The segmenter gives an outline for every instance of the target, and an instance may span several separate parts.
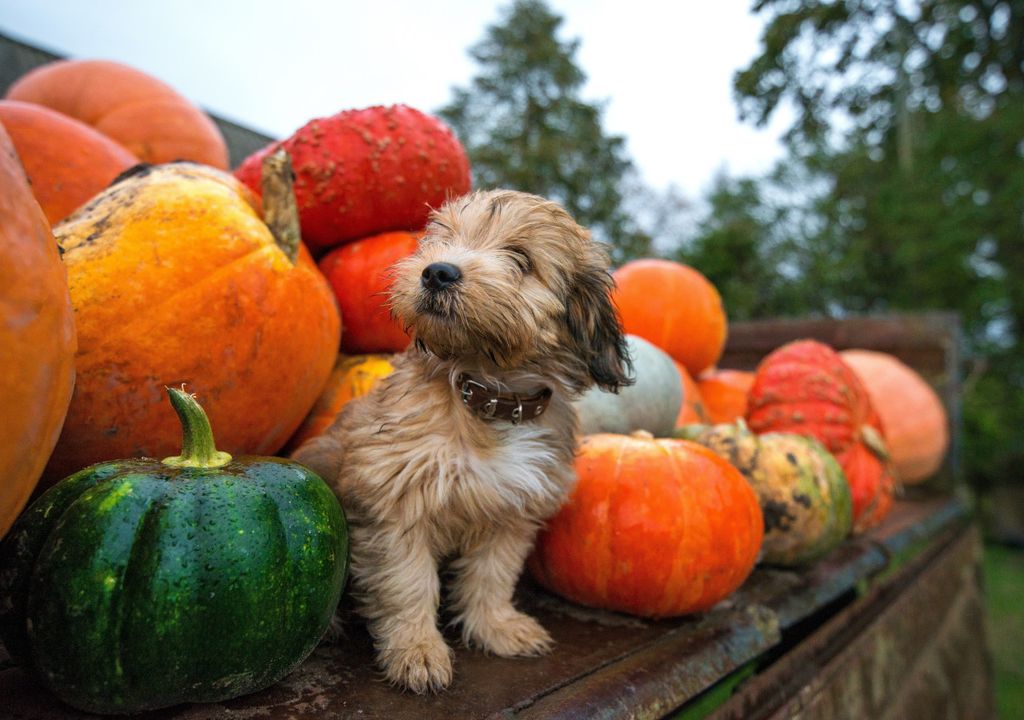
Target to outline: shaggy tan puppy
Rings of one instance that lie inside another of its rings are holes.
[[[606,254],[560,206],[535,196],[509,191],[475,192],[435,210],[417,253],[396,265],[391,297],[392,311],[414,332],[415,344],[395,361],[395,369],[368,396],[349,402],[326,434],[302,446],[293,457],[319,473],[341,497],[350,525],[353,592],[375,642],[379,661],[388,679],[416,692],[443,689],[452,679],[452,655],[438,628],[439,565],[447,559],[453,579],[450,598],[465,641],[500,656],[532,656],[549,650],[551,637],[534,619],[514,609],[511,596],[538,527],[557,510],[575,481],[573,466],[577,420],[570,401],[594,383],[613,391],[628,382],[629,363],[621,327],[609,296],[612,285]]]

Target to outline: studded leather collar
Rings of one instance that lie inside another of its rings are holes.
[[[516,424],[538,418],[544,413],[548,406],[552,395],[552,390],[546,387],[531,396],[523,396],[512,393],[502,393],[464,374],[460,374],[457,380],[459,392],[464,405],[479,418],[486,421],[503,420]]]

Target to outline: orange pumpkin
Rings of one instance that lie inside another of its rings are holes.
[[[60,433],[74,385],[75,328],[64,267],[48,223],[32,193],[11,140],[0,123],[0,349],[0,395],[3,405],[0,414],[0,538],[6,533],[34,489]]]
[[[138,163],[138,159],[122,146],[83,123],[43,106],[15,101],[0,101],[0,117],[21,159],[35,196],[51,224],[61,220],[102,190],[123,171]]]
[[[528,567],[538,582],[552,591],[580,604],[650,617],[667,617],[706,610],[738,588],[753,569],[763,538],[763,518],[755,492],[736,468],[713,452],[691,441],[622,435],[600,434],[583,438],[576,463],[578,482],[566,504],[540,534]]]
[[[101,60],[60,60],[37,67],[17,80],[7,91],[6,98],[40,104],[86,123],[122,145],[144,162],[155,163],[189,160],[227,170],[228,154],[224,139],[214,122],[200,109],[167,84],[139,70],[116,62]]]
[[[696,381],[707,413],[712,424],[729,424],[746,416],[747,396],[754,379],[754,372],[726,369],[712,369],[702,373]]]
[[[416,250],[421,232],[399,232],[384,233],[364,238],[337,248],[319,260],[319,266],[333,289],[339,304],[345,328],[341,348],[344,353],[391,353],[403,351],[412,340],[398,321],[392,318],[387,303],[390,280],[389,269],[396,262],[410,255]]]
[[[687,368],[694,378],[718,361],[724,348],[727,330],[727,320],[718,291],[700,272],[686,265],[663,259],[641,259],[627,263],[613,273],[617,287],[613,295],[626,332],[640,336],[659,347]]]
[[[708,424],[710,420],[702,394],[697,384],[687,369],[680,362],[675,362],[675,366],[681,377],[683,390],[683,400],[676,421],[676,428],[694,424]]]
[[[284,452],[289,455],[307,440],[320,435],[332,424],[336,416],[349,401],[367,394],[380,379],[390,374],[394,370],[390,355],[365,355],[349,356],[340,354],[322,392],[302,424],[289,441]]]
[[[303,420],[328,378],[337,353],[341,323],[330,288],[300,243],[294,261],[277,242],[260,213],[259,201],[232,176],[202,164],[180,163],[149,167],[119,181],[54,229],[63,248],[79,335],[78,382],[63,432],[46,474],[50,481],[95,461],[134,456],[163,457],[176,452],[181,431],[164,406],[165,386],[186,385],[200,396],[218,434],[218,446],[234,455],[269,455],[279,450]],[[267,197],[267,218],[277,217],[278,199]],[[293,240],[298,243],[297,217],[291,204]]]
[[[901,482],[913,484],[921,482],[933,475],[941,465],[949,445],[948,419],[943,404],[934,390],[920,375],[893,356],[885,353],[858,349],[840,352],[841,357],[855,371],[867,390],[873,405],[881,418],[890,456]]]

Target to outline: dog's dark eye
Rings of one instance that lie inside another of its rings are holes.
[[[532,263],[529,254],[520,247],[516,246],[507,247],[507,251],[523,273],[529,273],[532,269]]]

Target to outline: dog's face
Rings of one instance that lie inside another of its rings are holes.
[[[478,358],[506,370],[530,364],[548,363],[573,388],[580,391],[595,382],[610,391],[628,383],[629,362],[620,323],[609,296],[612,285],[606,254],[560,206],[539,197],[512,191],[476,192],[450,202],[434,212],[417,253],[395,266],[391,297],[392,313],[414,332],[417,342],[441,358]]]

